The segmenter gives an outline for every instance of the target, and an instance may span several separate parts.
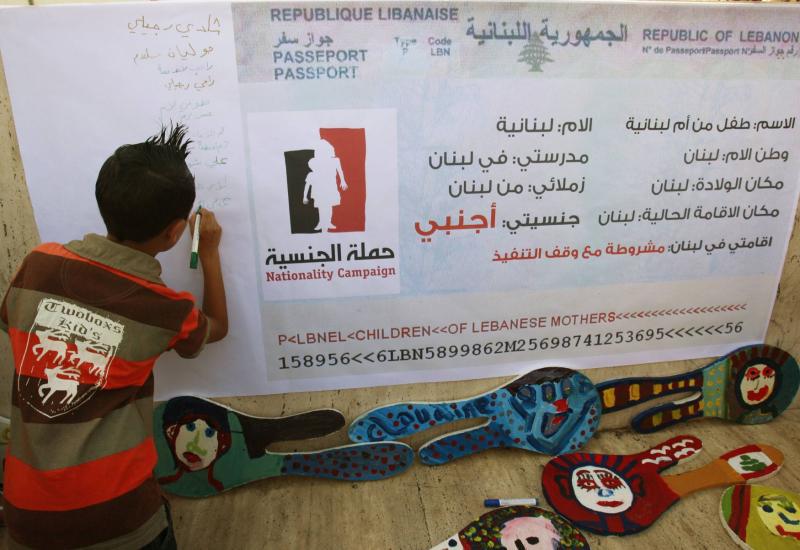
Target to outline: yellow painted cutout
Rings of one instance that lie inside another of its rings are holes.
[[[640,390],[639,392],[640,387],[639,384],[632,384],[629,388],[629,399],[632,401],[638,401],[640,398]]]
[[[676,409],[670,412],[673,420],[679,420],[681,417],[681,413],[680,409]]]
[[[661,393],[662,389],[662,385],[660,384],[654,384],[653,387],[653,393],[654,395],[658,395]]]

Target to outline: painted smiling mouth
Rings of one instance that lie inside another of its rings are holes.
[[[551,436],[557,432],[571,411],[565,411],[567,412],[553,414],[549,413],[545,413],[543,416],[543,421],[542,432],[545,437]]]
[[[188,451],[183,453],[183,456],[186,461],[193,465],[197,465],[199,462],[200,464],[201,458],[196,454]]]
[[[568,415],[572,414],[572,409],[568,409],[562,412],[552,413],[544,413],[542,416],[542,435],[549,437],[558,431],[567,419]]]
[[[606,507],[615,508],[620,506],[623,505],[623,502],[614,500],[615,501],[598,501],[598,505]]]
[[[758,390],[749,390],[747,393],[748,400],[753,401],[758,401],[762,400],[766,396],[769,391],[769,387],[765,386]]]
[[[783,536],[790,537],[800,540],[800,532],[790,531],[784,529],[781,525],[777,525],[776,528],[779,533]]]

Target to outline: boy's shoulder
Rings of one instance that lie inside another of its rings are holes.
[[[128,334],[141,333],[138,342],[152,339],[159,353],[166,343],[161,341],[165,334],[176,335],[177,340],[168,345],[178,347],[177,341],[190,340],[181,346],[190,348],[186,355],[194,355],[204,342],[207,323],[192,294],[167,287],[160,278],[161,265],[154,257],[132,248],[98,235],[88,235],[82,239],[63,243],[43,243],[32,250],[25,259],[18,273],[11,282],[11,291],[3,302],[0,314],[0,325],[13,326],[29,331],[31,327],[40,325],[56,314],[62,317],[92,319],[96,322],[107,321],[110,327],[122,322],[119,331]],[[68,321],[67,325],[73,326],[76,322]],[[194,334],[199,327],[201,332]]]
[[[72,289],[91,302],[93,297],[126,294],[134,287],[141,289],[148,296],[158,296],[161,300],[196,303],[195,297],[190,293],[168,287],[161,278],[162,266],[156,258],[138,250],[95,234],[88,234],[84,238],[63,243],[49,242],[36,246],[24,259],[12,286],[33,287],[50,286],[49,281],[59,289],[59,295]],[[129,301],[142,293],[135,293],[134,297],[128,296]],[[70,289],[62,288],[66,282]]]
[[[129,275],[160,285],[165,285],[161,279],[161,264],[156,258],[145,253],[97,234],[87,234],[83,239],[71,241],[62,245],[64,250],[71,255],[83,260],[110,268],[115,272],[121,275]]]

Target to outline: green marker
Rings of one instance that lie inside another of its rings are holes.
[[[201,218],[200,212],[201,208],[199,204],[197,211],[194,226],[192,241],[191,253],[189,267],[192,269],[196,269],[198,265],[199,255],[199,234]]]

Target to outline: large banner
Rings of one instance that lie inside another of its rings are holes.
[[[161,3],[6,9],[0,12],[0,40],[26,176],[42,238],[61,241],[104,230],[92,198],[97,169],[118,144],[140,141],[171,121],[187,124],[195,144],[189,161],[197,178],[200,203],[216,211],[225,229],[223,252],[231,313],[231,335],[191,364],[172,357],[160,362],[158,394],[240,395],[499,376],[547,365],[590,367],[721,355],[740,345],[764,340],[798,202],[800,10],[784,5],[686,5],[654,3]],[[200,294],[201,277],[187,269],[188,241],[162,258],[167,283]]]

